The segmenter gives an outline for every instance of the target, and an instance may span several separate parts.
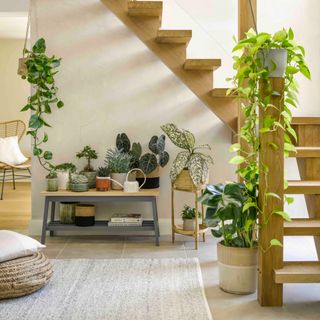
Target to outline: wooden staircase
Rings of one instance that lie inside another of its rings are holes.
[[[186,57],[186,51],[188,44],[192,37],[192,30],[165,30],[161,29],[162,8],[162,1],[139,1],[117,0],[102,0],[103,3],[130,29],[135,33],[142,42],[166,64],[171,70],[187,87],[191,89],[198,98],[208,107],[236,134],[237,130],[238,104],[231,98],[222,98],[214,93],[213,80],[214,71],[221,66],[221,59],[190,59]]]

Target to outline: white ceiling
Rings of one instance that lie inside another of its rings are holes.
[[[0,38],[9,38],[20,39],[25,38],[26,29],[27,23],[27,13],[19,12],[21,13],[9,13],[11,14],[0,13]]]

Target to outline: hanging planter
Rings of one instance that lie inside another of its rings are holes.
[[[283,49],[280,48],[276,49],[263,49],[258,52],[258,58],[260,58],[261,59],[262,67],[263,68],[267,69],[269,71],[269,75],[267,75],[271,78],[276,77],[283,77],[285,74],[286,69],[287,65],[287,59],[288,53],[286,49]]]

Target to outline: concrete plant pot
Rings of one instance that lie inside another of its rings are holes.
[[[196,219],[184,219],[183,222],[183,230],[186,231],[194,231],[196,227]]]
[[[57,171],[58,183],[58,189],[61,190],[68,190],[69,188],[70,179],[69,178],[69,171]]]
[[[124,183],[126,180],[127,173],[112,173],[111,176],[112,179],[115,180],[123,186],[124,186]],[[112,180],[111,188],[112,186],[112,190],[123,190],[123,187],[122,187],[118,184],[113,181]],[[136,174],[137,173],[133,172],[129,174],[129,181],[135,181],[136,179]]]
[[[86,176],[88,179],[88,185],[89,189],[97,187],[96,186],[96,178],[97,172],[95,171],[84,171],[80,172],[80,174]]]
[[[258,248],[249,248],[227,247],[220,242],[217,247],[219,274],[219,286],[224,291],[235,294],[250,294],[256,292],[257,282],[257,266]]]
[[[266,49],[258,51],[258,56],[261,60],[263,68],[267,68],[270,72],[269,77],[282,77],[284,76],[287,65],[287,50],[283,49]],[[273,70],[273,62],[276,66],[275,70]]]

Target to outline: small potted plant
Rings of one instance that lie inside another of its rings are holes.
[[[84,175],[88,178],[89,188],[93,188],[95,187],[96,179],[96,172],[91,164],[91,161],[98,158],[98,155],[96,151],[89,146],[85,146],[82,151],[78,152],[76,155],[79,159],[84,158],[86,158],[87,162],[87,164],[84,168],[80,173],[80,174]]]
[[[75,202],[60,202],[59,205],[59,222],[63,224],[74,224],[75,222],[75,207],[77,203]]]
[[[71,174],[71,180],[70,187],[71,191],[76,192],[83,192],[88,191],[89,188],[88,183],[88,179],[86,176],[79,174]]]
[[[55,169],[57,173],[58,181],[58,186],[59,190],[67,190],[69,187],[70,178],[70,174],[75,173],[76,171],[76,167],[74,164],[70,163],[63,163],[56,166],[55,165]]]
[[[119,183],[120,184],[118,184],[113,181],[112,182],[112,189],[115,190],[120,190],[124,189],[119,185],[124,185],[126,178],[127,173],[130,171],[131,167],[132,160],[132,156],[128,153],[124,153],[119,150],[120,149],[114,148],[116,149],[108,149],[106,153],[105,161],[105,165],[108,167],[111,172],[111,178]]]
[[[196,226],[196,209],[191,207],[187,205],[185,205],[181,213],[181,216],[183,220],[183,230],[188,231],[194,231]],[[198,211],[198,217],[200,217],[200,213]]]
[[[110,187],[110,178],[109,180],[110,175],[110,171],[108,167],[99,167],[97,171],[96,184],[96,190],[99,191],[108,191]]]
[[[165,135],[161,135],[160,137],[154,136],[151,138],[148,146],[151,153],[147,153],[142,156],[139,160],[139,167],[146,175],[146,183],[141,188],[148,189],[159,188],[160,184],[160,166],[162,167],[166,166],[169,160],[169,154],[165,150]],[[137,180],[140,185],[144,182],[144,178],[141,173],[137,173]]]
[[[257,235],[256,231],[258,210],[254,200],[256,196],[256,188],[249,190],[241,183],[227,183],[229,184],[208,185],[199,201],[203,204],[207,206],[205,224],[214,229],[211,230],[213,236],[222,239],[217,245],[219,273],[219,285],[222,290],[230,293],[241,294],[249,294],[256,291],[257,275]]]
[[[196,190],[203,187],[207,183],[209,174],[209,167],[213,164],[213,160],[211,156],[198,151],[198,150],[203,149],[211,150],[210,146],[208,145],[195,146],[195,137],[191,132],[183,129],[182,130],[178,129],[176,125],[171,123],[161,126],[161,128],[167,135],[174,145],[184,150],[179,152],[170,169],[170,177],[172,182],[177,189],[189,191],[192,190]]]
[[[57,174],[54,169],[51,169],[51,170],[47,176],[46,177],[47,191],[52,192],[58,191],[58,179]]]

